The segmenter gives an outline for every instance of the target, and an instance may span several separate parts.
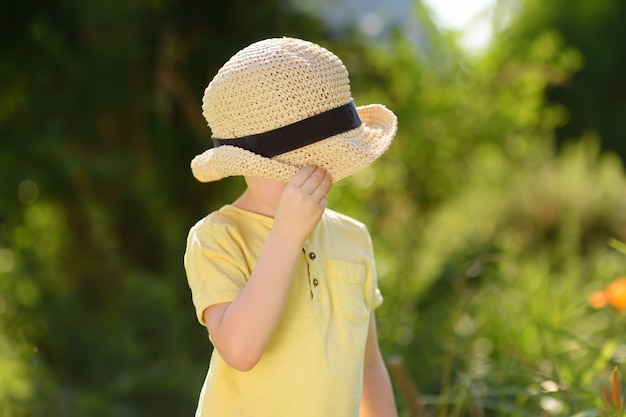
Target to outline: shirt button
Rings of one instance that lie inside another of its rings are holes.
[[[313,280],[313,284],[315,287],[318,286],[319,283],[317,279],[315,277]]]
[[[316,254],[314,252],[310,252],[309,254],[309,258],[312,260],[314,260],[316,258]]]

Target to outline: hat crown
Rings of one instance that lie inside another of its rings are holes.
[[[203,114],[211,129],[214,137],[225,139],[237,138],[265,132],[276,129],[341,106],[350,102],[351,96],[348,73],[340,59],[329,51],[311,42],[290,38],[276,38],[257,42],[243,49],[236,54],[221,68],[205,90],[203,101]]]

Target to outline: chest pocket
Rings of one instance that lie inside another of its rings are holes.
[[[328,282],[330,294],[330,299],[333,312],[340,316],[349,320],[354,323],[360,323],[369,318],[369,310],[365,301],[364,291],[365,275],[366,271],[364,265],[350,262],[335,260],[328,260],[326,265],[328,274]]]

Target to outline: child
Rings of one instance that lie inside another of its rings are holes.
[[[185,257],[185,266],[199,322],[206,326],[214,348],[208,372],[201,394],[196,417],[302,417],[397,416],[390,381],[378,347],[374,311],[383,302],[377,284],[371,239],[364,224],[326,208],[330,185],[371,163],[386,151],[397,130],[397,119],[391,111],[378,104],[356,108],[352,101],[347,70],[337,56],[315,44],[290,37],[259,41],[236,53],[220,70],[208,86],[203,97],[203,113],[213,133],[214,147],[193,159],[191,165],[194,176],[203,183],[235,175],[244,176],[247,187],[239,199],[204,218],[190,229]]]

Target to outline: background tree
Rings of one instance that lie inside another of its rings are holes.
[[[626,158],[626,88],[623,75],[626,71],[626,56],[623,45],[624,27],[623,23],[626,18],[626,3],[618,1],[587,2],[583,0],[557,0],[548,3],[534,0],[526,0],[522,2],[509,2],[514,10],[515,16],[505,32],[500,35],[508,46],[510,56],[519,53],[530,40],[542,33],[551,32],[558,33],[565,44],[579,51],[584,58],[583,65],[564,83],[553,85],[547,91],[549,101],[565,107],[568,117],[556,131],[558,143],[577,138],[590,131],[595,132],[602,138],[602,148],[618,153],[624,162]]]
[[[2,146],[0,152],[1,227],[0,231],[2,362],[0,401],[3,415],[192,415],[210,347],[205,334],[194,321],[182,266],[186,228],[239,189],[235,180],[204,186],[192,179],[188,161],[209,146],[209,131],[200,113],[201,94],[208,81],[229,56],[254,40],[270,36],[297,35],[319,41],[322,25],[274,1],[200,2],[53,2],[3,2],[0,13],[3,17],[0,110]]]

